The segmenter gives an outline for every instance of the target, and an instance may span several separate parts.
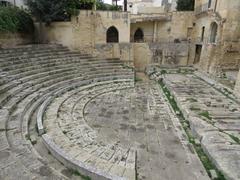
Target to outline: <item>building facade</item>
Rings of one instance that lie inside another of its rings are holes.
[[[16,6],[20,8],[26,8],[27,7],[26,2],[27,4],[26,0],[0,0],[0,6],[12,6],[10,5]]]

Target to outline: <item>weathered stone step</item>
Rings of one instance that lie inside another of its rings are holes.
[[[53,69],[69,68],[73,68],[74,67],[75,69],[80,68],[85,66],[92,69],[96,69],[100,67],[108,66],[112,65],[112,67],[116,66],[116,68],[123,68],[121,63],[111,62],[104,62],[100,63],[99,61],[92,62],[91,65],[89,63],[85,63],[80,61],[78,62],[70,62],[66,64],[62,63],[54,63],[50,64],[50,63],[43,66],[44,65],[37,65],[29,67],[23,67],[19,68],[13,67],[11,71],[9,68],[8,73],[8,75],[14,75],[16,74],[25,76],[26,73],[26,75],[29,73],[33,72],[34,74],[39,72],[49,71]]]
[[[16,59],[20,60],[24,58],[33,57],[35,57],[47,54],[51,55],[52,54],[57,54],[61,53],[59,54],[66,53],[71,53],[71,52],[68,48],[64,47],[61,48],[56,49],[52,49],[40,50],[25,52],[27,51],[18,52],[6,53],[0,54],[0,59],[4,59],[9,60],[13,59],[18,60]]]
[[[17,52],[25,53],[35,51],[42,51],[52,49],[54,50],[55,49],[67,48],[63,46],[58,44],[39,44],[37,45],[29,45],[17,46],[13,48],[9,48],[1,49],[0,52],[3,54],[7,54]]]

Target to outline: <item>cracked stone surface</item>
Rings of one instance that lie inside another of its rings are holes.
[[[203,180],[208,178],[204,169],[196,154],[193,154],[187,145],[186,140],[180,139],[182,135],[180,130],[174,124],[175,119],[163,97],[159,87],[156,83],[151,81],[138,83],[134,89],[120,90],[103,94],[97,97],[88,103],[84,110],[85,119],[89,126],[95,130],[98,135],[97,140],[111,143],[118,142],[125,147],[134,147],[137,151],[137,169],[138,179],[143,180],[154,180],[158,179],[171,180],[190,180],[199,179]]]
[[[223,173],[227,179],[240,179],[240,145],[236,138],[240,139],[240,105],[232,99],[215,89],[210,85],[205,82],[194,75],[172,74],[167,74],[164,78],[165,83],[174,96],[185,117],[190,121],[191,128],[195,135],[201,140],[201,144],[203,148],[215,164]]]

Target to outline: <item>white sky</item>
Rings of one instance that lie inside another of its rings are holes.
[[[103,0],[105,3],[112,4],[112,0]],[[119,3],[117,4],[122,5],[123,4],[123,0],[121,0],[117,2]],[[160,4],[162,0],[155,0],[155,2],[160,2]],[[169,0],[170,3],[172,0]]]
[[[112,0],[104,0],[105,3],[112,4]],[[122,5],[123,4],[123,0],[121,0],[117,2],[119,3],[117,4]]]

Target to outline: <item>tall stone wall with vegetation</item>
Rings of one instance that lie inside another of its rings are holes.
[[[33,41],[33,32],[34,30],[33,21],[30,15],[24,11],[19,9],[15,7],[0,7],[0,47],[11,47],[20,44],[25,44],[32,43]]]

